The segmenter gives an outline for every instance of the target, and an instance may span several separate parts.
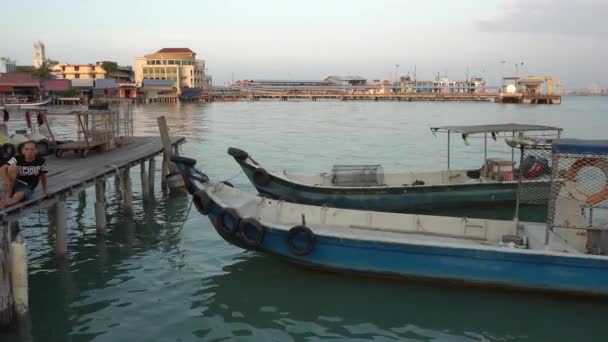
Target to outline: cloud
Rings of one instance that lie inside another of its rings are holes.
[[[538,0],[534,1],[526,0],[500,0],[498,14],[477,18],[477,25],[481,31],[490,32],[516,32],[523,33],[577,35],[598,37],[608,35],[608,26],[605,21],[608,16],[608,0]]]

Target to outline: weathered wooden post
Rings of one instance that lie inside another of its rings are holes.
[[[161,186],[163,190],[167,190],[167,184],[166,180],[168,173],[168,165],[167,161],[164,156],[163,159],[161,169]]]
[[[14,303],[14,309],[16,314],[21,317],[25,316],[27,314],[29,305],[28,294],[28,267],[26,243],[21,234],[19,232],[10,246],[11,283]]]
[[[149,178],[148,182],[149,188],[149,193],[150,193],[152,197],[154,197],[155,177],[156,168],[155,167],[155,158],[153,158],[149,160],[148,176]]]
[[[141,161],[140,164],[141,189],[142,193],[142,198],[144,202],[149,202],[150,198],[150,190],[148,182],[149,180],[147,173],[145,161]]]
[[[132,185],[130,173],[130,169],[126,167],[123,171],[122,177],[121,178],[122,182],[123,196],[123,201],[125,205],[128,209],[132,209]]]
[[[98,235],[105,235],[106,231],[106,223],[105,200],[105,180],[97,179],[95,186],[95,192],[96,196],[95,209],[96,231]]]
[[[67,219],[66,196],[63,194],[59,194],[55,209],[56,224],[55,241],[55,253],[56,257],[62,258],[66,256],[67,252]]]
[[[86,206],[86,188],[85,188],[81,190],[78,195],[79,204],[82,206]]]
[[[122,198],[122,193],[123,191],[121,187],[122,185],[121,177],[121,173],[120,170],[116,170],[114,178],[114,181],[115,191],[121,195]]]
[[[163,179],[168,186],[172,188],[179,188],[184,186],[182,178],[178,170],[176,165],[171,161],[172,153],[172,147],[171,140],[169,134],[169,130],[164,115],[157,118],[161,139],[163,145],[164,159],[164,163],[166,163],[168,170],[167,169],[168,174],[163,175]]]
[[[0,326],[5,326],[11,323],[13,314],[13,298],[11,288],[9,247],[10,243],[10,224],[3,220],[0,229]]]

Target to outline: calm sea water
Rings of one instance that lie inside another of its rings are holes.
[[[61,262],[53,258],[54,237],[47,232],[48,218],[46,211],[32,214],[20,221],[28,244],[31,314],[16,332],[0,334],[0,341],[232,341],[392,341],[544,341],[607,341],[608,301],[449,286],[445,284],[385,280],[307,271],[263,255],[240,250],[222,241],[204,217],[191,208],[187,194],[163,194],[156,185],[155,204],[144,206],[140,200],[138,170],[134,170],[134,213],[125,212],[110,183],[108,194],[109,228],[106,238],[96,238],[92,191],[87,193],[86,204],[74,197],[69,200],[69,258]],[[230,179],[237,188],[254,191],[226,150],[230,146],[241,147],[271,170],[327,171],[335,163],[381,163],[386,171],[443,169],[446,165],[445,136],[430,134],[431,125],[519,122],[563,126],[567,137],[608,138],[608,98],[565,98],[562,106],[526,106],[479,103],[302,102],[255,102],[140,106],[135,109],[136,131],[138,135],[157,135],[156,116],[165,114],[173,134],[188,137],[182,153],[199,160],[199,166],[215,179]],[[480,167],[482,160],[482,141],[472,139],[470,147],[453,138],[453,165],[459,167]],[[502,141],[490,142],[490,154],[510,156]]]

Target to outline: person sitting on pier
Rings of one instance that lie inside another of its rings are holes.
[[[29,200],[32,196],[35,189],[40,181],[42,185],[42,192],[47,196],[47,164],[45,158],[36,155],[36,147],[34,142],[30,141],[23,144],[22,151],[22,155],[13,157],[8,163],[0,168],[0,173],[4,179],[4,189],[6,198],[0,201],[0,207],[10,206],[25,200]]]

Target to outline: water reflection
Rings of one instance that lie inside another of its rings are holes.
[[[211,340],[239,336],[252,336],[252,340],[266,338],[292,340],[341,338],[351,340],[415,340],[504,341],[525,339],[536,340],[577,340],[582,332],[594,330],[602,318],[589,314],[591,309],[608,315],[608,301],[594,299],[586,300],[520,293],[514,296],[506,291],[448,287],[437,283],[427,284],[418,282],[390,281],[308,271],[270,257],[249,253],[242,256],[233,264],[223,268],[224,274],[204,280],[193,304],[206,317],[196,335]],[[554,324],[564,319],[565,314],[570,321],[567,329],[561,329]]]

